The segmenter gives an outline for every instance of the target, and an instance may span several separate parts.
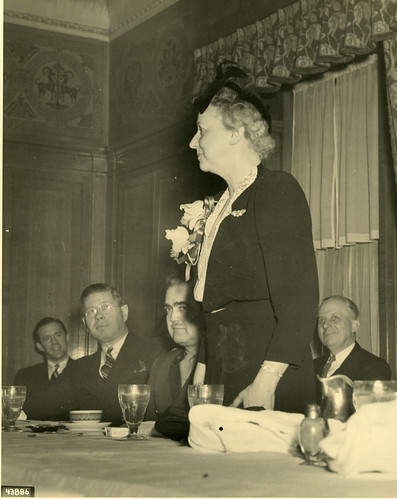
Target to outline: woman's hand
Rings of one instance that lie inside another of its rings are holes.
[[[274,410],[275,394],[277,386],[281,378],[276,374],[267,371],[261,368],[254,380],[253,383],[240,392],[231,405],[233,407],[239,407],[242,403],[244,408],[255,406],[259,407],[261,406],[268,410]],[[275,362],[265,361],[264,365],[270,369],[268,370],[274,370],[282,375],[289,365],[287,364]]]

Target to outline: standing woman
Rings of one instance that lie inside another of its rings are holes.
[[[266,169],[261,163],[274,149],[274,139],[269,135],[270,116],[259,96],[242,88],[231,79],[232,75],[246,76],[239,68],[228,66],[224,72],[222,67],[206,93],[197,100],[199,108],[196,133],[190,143],[190,147],[196,150],[201,170],[219,175],[226,181],[227,187],[206,222],[201,251],[197,266],[197,280],[195,286],[195,299],[200,302],[205,313],[207,331],[204,357],[200,359],[195,375],[195,382],[220,383],[225,385],[224,404],[245,407],[257,406],[290,412],[303,412],[306,403],[315,401],[315,382],[310,344],[316,325],[318,298],[318,280],[312,238],[310,213],[304,194],[296,181],[289,173]]]

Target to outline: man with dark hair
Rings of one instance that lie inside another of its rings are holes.
[[[76,360],[76,369],[73,374],[72,385],[76,402],[76,409],[102,409],[102,421],[109,421],[116,425],[120,425],[122,421],[121,409],[118,400],[118,384],[144,384],[148,381],[150,365],[153,359],[159,355],[161,349],[152,342],[139,336],[128,330],[126,323],[128,316],[128,307],[117,290],[104,283],[96,283],[88,286],[82,293],[81,298],[82,320],[93,338],[97,340],[99,348],[96,353]]]
[[[165,319],[169,335],[174,343],[174,348],[170,351],[163,354],[153,363],[150,373],[151,396],[147,412],[146,419],[156,420],[160,417],[171,407],[176,407],[188,413],[187,386],[193,382],[193,376],[197,361],[197,356],[201,335],[204,329],[204,317],[193,297],[192,286],[177,274],[173,274],[167,278],[164,305],[166,315]]]
[[[356,334],[359,329],[359,313],[357,305],[349,299],[342,296],[331,296],[324,299],[319,307],[318,322],[318,335],[323,345],[328,349],[328,353],[314,360],[315,373],[322,377],[328,377],[340,374],[346,375],[352,380],[389,380],[391,376],[391,369],[385,360],[362,348],[356,340]]]
[[[23,410],[29,419],[38,420],[61,420],[68,419],[68,413],[73,403],[68,389],[67,376],[74,368],[75,361],[68,356],[67,332],[65,326],[61,320],[51,317],[45,317],[38,322],[33,331],[33,338],[36,349],[44,356],[45,362],[19,370],[14,378],[14,384],[28,387]]]

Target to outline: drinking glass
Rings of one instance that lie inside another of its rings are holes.
[[[371,381],[363,380],[358,380],[353,382],[353,403],[357,411],[360,407],[366,404],[380,402],[392,401],[397,399],[397,380],[375,380]]]
[[[24,403],[26,398],[26,386],[2,386],[2,413],[6,423],[4,430],[10,432],[21,431],[16,426],[16,422],[21,412]]]
[[[188,386],[188,399],[190,407],[197,405],[204,404],[215,404],[222,405],[224,396],[224,385],[206,384],[196,384]]]
[[[145,435],[138,435],[138,429],[144,418],[150,397],[150,385],[144,384],[120,384],[118,387],[118,397],[124,419],[128,426],[130,432],[128,436],[124,438],[146,440],[149,438]]]

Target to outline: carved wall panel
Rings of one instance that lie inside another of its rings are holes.
[[[105,133],[106,127],[106,109],[104,96],[106,91],[105,71],[106,67],[106,45],[102,42],[38,30],[19,26],[7,25],[5,30],[4,53],[4,126],[6,138],[26,138],[30,141],[48,142],[57,139],[64,143],[71,139],[77,139],[78,143],[89,142],[89,144],[104,145],[106,141]]]
[[[137,136],[147,135],[179,122],[190,108],[191,98],[191,73],[192,63],[191,32],[185,11],[183,16],[177,4],[144,24],[144,29],[140,26],[111,43],[110,60],[111,58],[110,121],[111,144],[135,140]]]
[[[70,355],[75,358],[84,355],[89,347],[79,313],[79,299],[81,291],[90,279],[91,182],[89,173],[58,172],[54,171],[19,169],[12,172],[6,168],[5,175],[4,223],[3,254],[3,305],[5,313],[3,317],[3,374],[5,382],[11,383],[16,371],[22,367],[40,362],[42,358],[34,351],[32,336],[33,327],[42,317],[49,316],[59,318],[65,323],[70,337]]]

